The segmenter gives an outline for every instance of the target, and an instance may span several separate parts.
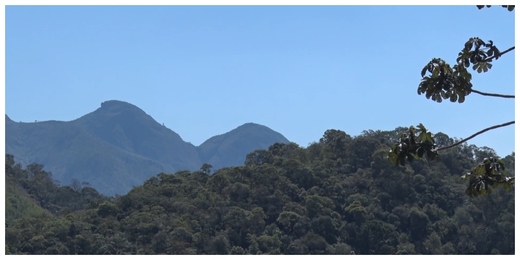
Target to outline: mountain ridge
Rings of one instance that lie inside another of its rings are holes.
[[[246,123],[226,133],[214,136],[197,146],[183,140],[179,134],[159,123],[139,107],[124,101],[110,100],[104,102],[95,110],[71,121],[59,121],[53,120],[23,123],[16,123],[6,113],[6,153],[14,155],[16,161],[24,165],[32,163],[43,164],[56,180],[65,185],[69,184],[74,179],[87,182],[105,195],[123,194],[146,179],[161,172],[171,173],[183,170],[198,170],[204,162],[211,164],[214,170],[224,167],[243,165],[247,153],[260,149],[266,149],[275,142],[290,143],[283,135],[263,125],[252,123]]]

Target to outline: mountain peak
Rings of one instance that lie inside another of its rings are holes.
[[[241,125],[230,131],[241,130],[251,130],[262,129],[266,129],[273,130],[268,127],[264,125],[259,124],[251,122],[249,122]]]
[[[131,104],[128,102],[117,100],[108,100],[101,103],[102,108],[104,106],[105,106],[124,105],[128,105],[133,106],[135,105]]]
[[[101,107],[100,107],[90,114],[86,115],[88,117],[93,117],[92,119],[96,121],[103,120],[110,120],[114,119],[119,120],[126,120],[136,121],[142,120],[149,121],[154,120],[147,113],[140,108],[130,103],[122,101],[116,100],[109,100],[101,103]]]
[[[265,126],[255,123],[251,122],[247,122],[249,123],[246,123],[236,128],[249,127],[265,127]]]
[[[251,131],[261,133],[268,135],[270,135],[270,133],[276,133],[275,131],[268,127],[267,126],[255,123],[250,122],[242,125],[241,125],[228,133],[234,132]],[[285,137],[284,137],[280,139],[285,139]],[[287,140],[283,140],[288,142],[290,142]]]
[[[130,103],[124,101],[114,100],[109,100],[101,103],[101,108],[104,109],[114,110],[127,109],[137,109],[141,111],[143,111],[141,109],[134,105]]]

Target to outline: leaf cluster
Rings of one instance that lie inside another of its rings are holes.
[[[463,64],[466,69],[473,63],[472,69],[477,71],[479,73],[483,72],[487,72],[492,66],[491,61],[494,59],[498,59],[501,55],[501,53],[491,40],[487,43],[477,37],[472,37],[466,42],[462,51],[458,53],[457,64]]]
[[[498,59],[502,54],[491,40],[487,43],[477,37],[472,37],[464,44],[464,48],[460,51],[456,60],[457,64],[452,67],[442,59],[438,58],[434,58],[422,69],[421,74],[422,79],[416,92],[420,95],[425,94],[426,98],[441,103],[444,99],[448,99],[452,102],[464,103],[466,96],[472,92],[471,73],[466,69],[470,67],[479,73],[486,72],[492,68],[492,61]]]
[[[444,99],[450,99],[451,102],[457,102],[461,103],[465,101],[465,97],[471,93],[472,84],[471,83],[471,74],[462,66],[456,65],[451,68],[450,65],[440,58],[434,58],[422,69],[421,73],[422,79],[417,91],[418,94],[425,94],[426,98],[440,103]],[[427,71],[431,74],[426,75]]]
[[[485,195],[491,193],[493,189],[498,186],[503,187],[506,191],[510,190],[514,187],[514,183],[515,177],[510,177],[506,176],[505,171],[505,165],[503,161],[495,157],[488,158],[484,158],[482,162],[461,177],[463,181],[469,180],[469,184],[466,190],[466,194],[469,196],[474,197],[481,195]]]
[[[411,163],[414,159],[419,160],[424,156],[429,160],[433,160],[437,158],[438,154],[435,148],[435,142],[433,138],[432,133],[427,130],[421,123],[416,127],[410,126],[407,132],[402,133],[400,138],[398,142],[394,144],[389,152],[388,157],[389,161],[395,165],[399,165],[404,166],[407,160]]]

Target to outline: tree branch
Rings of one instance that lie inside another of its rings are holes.
[[[443,150],[448,149],[461,144],[487,131],[498,128],[513,124],[515,123],[515,121],[512,121],[502,124],[489,127],[478,132],[474,134],[469,137],[462,140],[451,145],[446,146],[436,149],[436,151],[440,151]]]
[[[473,89],[471,89],[471,93],[472,92],[485,96],[501,97],[504,98],[515,98],[515,95],[509,95],[501,94],[489,93],[483,92]]]
[[[508,49],[502,52],[501,52],[499,56],[501,56],[515,49],[515,46],[513,46]]]

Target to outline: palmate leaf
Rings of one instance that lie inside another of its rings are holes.
[[[481,39],[478,37],[471,37],[465,44],[465,50],[469,51],[473,48],[476,50],[478,50],[481,46],[485,44],[485,42]]]
[[[502,5],[502,7],[507,8],[508,11],[513,11],[515,7],[514,5]]]
[[[478,73],[487,72],[492,66],[492,64],[487,62],[478,62],[474,64],[472,68],[475,70],[477,70]]]
[[[421,133],[429,132],[427,130],[421,122],[419,125],[417,125],[418,130],[422,132]]]
[[[421,77],[424,77],[426,73],[426,72],[428,69],[428,65],[427,65],[422,69],[421,73]]]
[[[458,95],[454,94],[450,96],[450,101],[452,102],[456,102],[457,100],[457,96]]]
[[[434,144],[434,139],[433,141],[432,133],[427,130],[422,124],[420,124],[417,126],[420,131],[420,133],[417,139],[418,141],[422,143],[425,142],[432,145]]]
[[[438,77],[440,72],[440,68],[439,67],[435,67],[432,72],[432,78],[436,78]]]
[[[459,95],[458,103],[463,103],[465,100],[465,96],[463,95]]]
[[[473,46],[473,42],[471,41],[471,37],[470,40],[469,40],[465,43],[463,51],[467,52],[466,53],[471,50],[472,46]]]

